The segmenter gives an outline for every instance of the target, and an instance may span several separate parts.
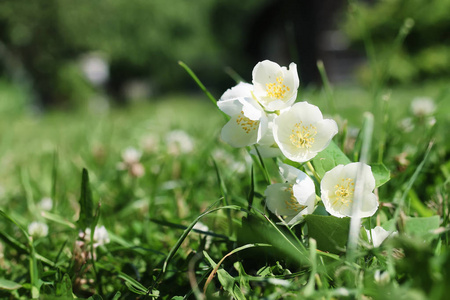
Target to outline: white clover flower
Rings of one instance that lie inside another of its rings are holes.
[[[412,101],[411,106],[411,110],[413,114],[417,117],[422,117],[431,115],[435,112],[436,108],[434,101],[430,98],[423,97],[421,98],[416,98]]]
[[[49,211],[51,210],[53,206],[53,202],[51,198],[49,197],[45,197],[43,198],[42,198],[38,204],[38,205],[42,210]]]
[[[189,153],[193,151],[194,149],[194,142],[191,136],[184,131],[182,130],[173,130],[166,135],[166,142],[168,149],[168,153],[174,155],[178,155],[182,153]]]
[[[110,242],[109,235],[105,227],[103,226],[99,226],[101,227],[96,226],[95,229],[93,238],[94,246],[95,247],[97,247],[101,245],[104,245]],[[86,228],[84,238],[86,241],[90,241],[91,232],[91,228]],[[80,235],[82,235],[81,232]]]
[[[37,238],[44,237],[48,235],[48,228],[47,224],[40,222],[33,222],[29,224],[28,228],[28,232],[33,238]]]
[[[222,127],[221,136],[223,140],[232,146],[238,148],[252,145],[258,142],[266,132],[268,127],[268,119],[263,109],[251,96],[251,91],[252,85],[245,83],[239,83],[238,85],[226,91],[222,96],[217,103],[219,109],[232,118]]]
[[[127,165],[131,165],[139,162],[141,158],[142,154],[142,152],[133,147],[127,147],[122,153],[122,158],[123,162]]]
[[[412,118],[411,118],[408,117],[401,120],[400,119],[399,125],[400,129],[406,133],[412,132],[412,131],[414,128],[414,124]]]
[[[271,111],[277,110],[281,110],[290,106],[295,102],[299,85],[299,79],[296,64],[292,62],[289,66],[289,69],[280,66],[276,63],[268,60],[261,61],[254,68],[252,73],[253,79],[253,94],[264,108]]]
[[[102,85],[108,81],[109,77],[109,66],[107,62],[104,57],[100,54],[96,53],[90,53],[86,55],[81,59],[81,68],[84,74],[89,81],[93,84],[98,86]]]
[[[339,218],[352,216],[352,206],[353,202],[358,168],[362,163],[357,162],[344,165],[339,165],[324,174],[321,183],[321,198],[327,212],[334,216]],[[359,213],[360,218],[372,216],[376,211],[378,207],[378,203],[377,198],[373,192],[375,185],[375,180],[369,165],[363,164],[363,173],[364,183],[362,197],[361,210]]]
[[[274,138],[282,153],[290,160],[298,162],[305,162],[314,158],[317,154],[328,146],[332,138],[337,134],[338,130],[336,122],[331,119],[323,119],[322,113],[317,106],[304,102],[300,102],[293,105],[290,109],[283,112],[275,119],[274,123],[273,132]]]
[[[390,236],[396,235],[399,232],[395,231],[394,232],[385,230],[384,228],[380,226],[376,226],[376,227],[370,230],[365,229],[370,242],[372,243],[374,247],[379,247],[385,239],[386,239]]]
[[[285,182],[272,184],[268,186],[265,192],[266,202],[267,208],[273,213],[280,216],[286,216],[285,220],[289,225],[301,219],[303,215],[313,213],[315,206],[315,188],[314,183],[308,175],[301,171],[291,166],[284,164],[280,165],[280,172]]]

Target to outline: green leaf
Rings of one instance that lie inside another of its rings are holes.
[[[436,216],[429,217],[410,217],[405,220],[404,227],[405,232],[411,235],[420,237],[424,239],[424,241],[430,241],[438,235],[434,234],[433,235],[433,231],[439,228],[440,222],[440,216]]]
[[[57,283],[56,286],[56,290],[55,292],[56,296],[61,297],[65,297],[65,299],[73,299],[72,292],[72,285],[70,277],[66,272],[63,277],[61,281],[62,282]]]
[[[90,188],[88,171],[83,167],[82,176],[80,196],[80,216],[78,222],[80,227],[83,232],[86,228],[91,227],[92,222],[94,221],[93,208],[93,204],[92,193]]]
[[[317,248],[323,251],[325,251],[338,254],[344,251],[347,243],[350,223],[350,218],[339,218],[332,216],[308,215],[304,217],[308,228],[308,235],[317,241]]]
[[[22,285],[13,281],[8,280],[3,278],[0,278],[0,290],[16,290],[22,287]]]
[[[390,171],[384,164],[380,163],[375,163],[377,164],[372,164],[370,165],[374,176],[375,177],[376,187],[380,187],[381,186],[390,180]]]
[[[121,296],[121,292],[119,290],[114,296],[112,300],[119,300]]]
[[[140,283],[128,275],[124,273],[121,273],[117,276],[120,278],[126,281],[125,282],[125,283],[129,289],[131,291],[137,294],[144,295],[147,293],[147,288],[146,288]]]
[[[103,298],[99,295],[95,294],[91,296],[87,299],[90,300],[103,300]]]
[[[322,178],[325,173],[333,168],[338,165],[341,164],[345,165],[351,162],[350,160],[332,140],[327,148],[321,152],[312,160],[312,165],[313,163],[316,173]]]

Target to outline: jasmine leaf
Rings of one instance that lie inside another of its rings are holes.
[[[338,254],[345,251],[348,238],[350,222],[350,218],[338,218],[333,216],[311,215],[306,215],[305,220],[308,227],[308,236],[316,240],[318,249],[324,251]]]
[[[312,161],[312,163],[318,175],[321,177],[328,171],[332,169],[336,166],[340,164],[346,165],[351,162],[350,160],[332,140],[328,147],[317,155]]]
[[[380,187],[381,186],[390,180],[390,171],[384,164],[380,163],[375,163],[377,164],[372,164],[370,165],[374,176],[375,177],[376,187]]]

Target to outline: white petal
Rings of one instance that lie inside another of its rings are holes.
[[[331,119],[326,119],[322,121],[315,124],[316,129],[317,133],[315,137],[314,143],[311,148],[311,151],[318,152],[320,152],[326,148],[330,143],[333,137],[338,133],[338,129],[337,125],[335,121]]]
[[[289,208],[286,204],[292,202],[292,192],[288,189],[292,186],[286,183],[276,183],[268,186],[265,192],[266,202],[267,208],[273,213],[277,215],[284,216],[294,216],[298,214],[298,212]]]
[[[304,174],[302,171],[292,166],[287,164],[281,163],[279,167],[280,173],[283,179],[287,182],[291,184],[294,184],[299,176],[300,176],[302,172]]]
[[[293,192],[294,196],[301,205],[307,206],[314,205],[315,199],[315,186],[313,180],[305,173],[300,171],[296,180],[296,182],[293,186]]]
[[[239,114],[242,110],[243,105],[242,104],[237,97],[236,99],[232,99],[220,100],[217,102],[218,108],[226,114],[230,116],[233,116]]]
[[[240,82],[240,83],[233,87],[234,88],[229,89],[223,94],[219,100],[219,101],[226,100],[235,99],[243,97],[251,97],[251,92],[252,94],[253,87],[251,84]]]
[[[238,118],[242,117],[242,115],[234,115],[229,121],[222,129],[221,134],[221,138],[226,142],[232,146],[237,148],[244,147],[251,145],[256,143],[259,135],[260,127],[259,125],[255,126],[248,126],[249,130],[245,130],[238,122]]]
[[[240,98],[239,100],[242,105],[242,110],[245,116],[250,119],[253,120],[257,120],[261,119],[264,114],[265,116],[265,113],[261,106],[252,98]]]

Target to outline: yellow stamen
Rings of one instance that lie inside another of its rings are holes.
[[[295,147],[300,148],[311,148],[313,144],[315,139],[314,138],[317,133],[316,127],[310,124],[309,126],[303,126],[301,121],[300,123],[295,123],[294,127],[290,136],[290,140]]]
[[[266,84],[266,90],[268,97],[275,99],[280,99],[284,98],[286,93],[290,90],[284,83],[283,85],[284,78],[280,76],[278,77],[277,77],[275,82]]]
[[[243,111],[241,111],[241,113],[236,120],[237,124],[244,130],[244,132],[248,134],[253,131],[257,129],[259,125],[259,121],[252,120],[245,116],[244,115]]]

